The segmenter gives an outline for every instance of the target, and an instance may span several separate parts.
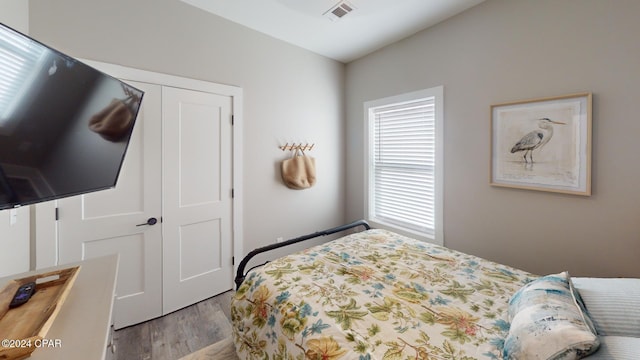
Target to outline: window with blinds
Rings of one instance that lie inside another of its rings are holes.
[[[438,132],[442,128],[438,126],[439,112],[438,105],[441,101],[437,91],[424,91],[383,100],[369,106],[368,111],[369,141],[368,218],[372,221],[420,234],[432,239],[436,238],[438,227],[436,222],[441,216],[439,209],[438,179],[436,171],[439,167],[438,160]]]
[[[43,58],[44,50],[39,46],[32,46],[31,40],[16,34],[4,31],[0,33],[0,130],[7,125],[12,113],[18,104],[16,103],[20,97],[21,91],[31,86],[34,76],[29,70]]]

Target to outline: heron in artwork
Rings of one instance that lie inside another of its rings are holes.
[[[532,152],[537,149],[540,148],[550,141],[553,135],[553,124],[566,125],[566,123],[551,120],[548,118],[538,119],[538,124],[539,130],[535,130],[528,133],[519,140],[511,149],[511,153],[515,153],[520,151],[524,151],[524,157],[525,163],[528,163],[527,156],[528,153],[530,162],[533,163]]]

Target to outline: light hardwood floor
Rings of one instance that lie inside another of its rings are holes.
[[[234,291],[229,291],[162,317],[116,331],[114,335],[115,354],[107,354],[107,359],[118,360],[175,360],[231,336],[230,305]]]

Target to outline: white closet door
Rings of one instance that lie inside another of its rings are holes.
[[[228,290],[232,288],[232,196],[231,192],[232,176],[232,97],[169,87],[163,87],[163,155],[162,159],[163,177],[163,245],[164,285],[163,310],[165,314]]]
[[[2,249],[0,252],[0,277],[2,277],[24,272],[29,271],[30,257],[30,241],[29,237],[30,233],[30,211],[28,206],[20,208],[0,210],[0,230]]]
[[[59,263],[63,264],[113,253],[119,253],[119,267],[116,292],[117,296],[114,308],[114,326],[120,328],[148,320],[162,315],[162,242],[160,221],[161,213],[161,86],[128,81],[129,83],[145,92],[142,104],[116,187],[112,189],[59,200],[58,205],[60,216],[58,224]],[[146,223],[149,218],[157,218],[158,224],[137,226]]]

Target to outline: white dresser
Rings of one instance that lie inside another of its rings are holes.
[[[112,320],[112,314],[116,285],[116,279],[118,267],[118,256],[114,254],[102,257],[15,275],[8,277],[0,278],[0,287],[4,286],[10,279],[25,277],[31,275],[81,265],[80,270],[75,281],[54,322],[46,336],[47,340],[53,346],[37,348],[29,359],[36,360],[44,359],[51,360],[63,359],[68,360],[105,359],[106,350],[111,340],[110,335]]]

